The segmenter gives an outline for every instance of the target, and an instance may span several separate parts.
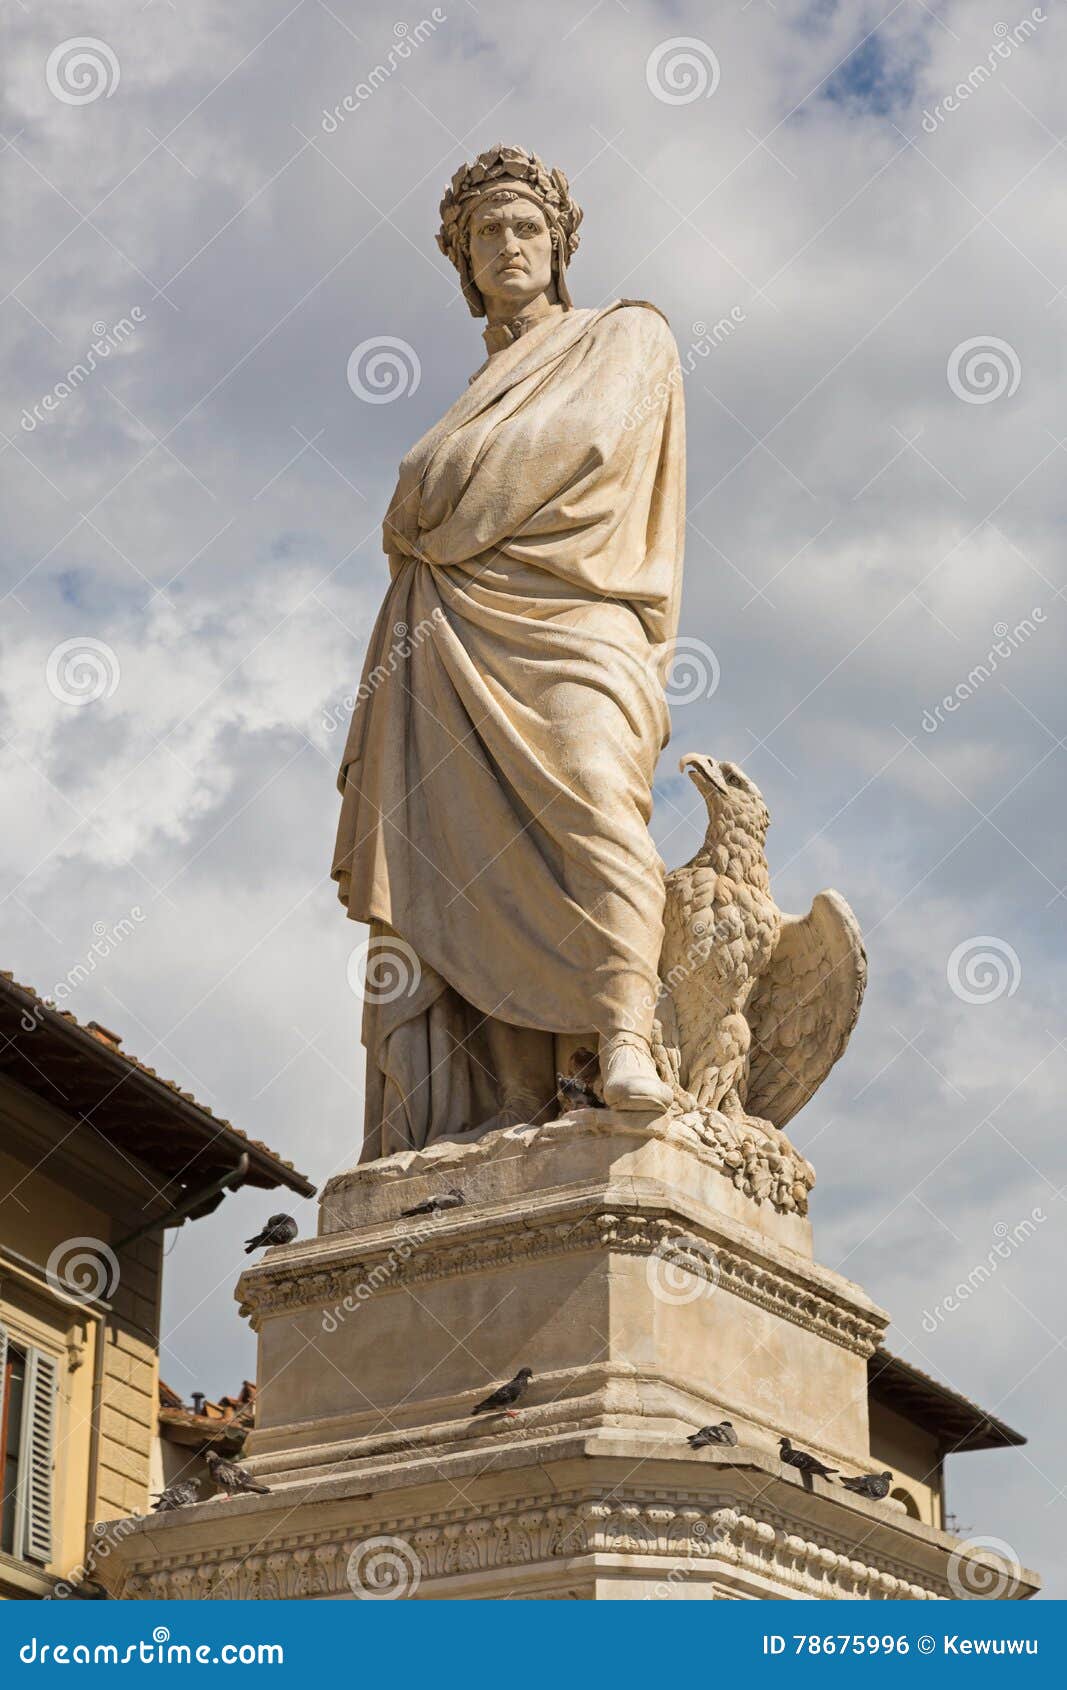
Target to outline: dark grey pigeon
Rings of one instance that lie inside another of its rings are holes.
[[[441,1213],[466,1205],[463,1193],[456,1187],[442,1194],[433,1196],[424,1202],[400,1213],[402,1218]]]
[[[269,1487],[257,1483],[249,1471],[233,1461],[226,1460],[213,1450],[205,1451],[204,1458],[216,1486],[228,1496],[248,1492],[262,1494],[269,1494]]]
[[[808,1452],[794,1448],[787,1436],[780,1439],[780,1457],[783,1462],[792,1466],[808,1476],[816,1474],[824,1478],[836,1474],[838,1470],[829,1468],[817,1457]]]
[[[561,1104],[568,1110],[591,1108],[604,1108],[603,1102],[591,1088],[578,1079],[557,1073],[557,1093]]]
[[[845,1477],[840,1480],[843,1487],[870,1500],[882,1500],[888,1495],[892,1482],[892,1475],[888,1470],[878,1474],[870,1474],[853,1477]]]
[[[694,1450],[713,1445],[737,1446],[738,1438],[731,1422],[725,1420],[717,1424],[706,1426],[688,1436],[687,1441]]]
[[[199,1483],[195,1480],[180,1480],[164,1488],[153,1503],[153,1511],[161,1512],[174,1511],[197,1503],[199,1494]]]
[[[525,1392],[533,1376],[531,1368],[524,1367],[507,1383],[500,1387],[480,1403],[471,1411],[472,1417],[484,1413],[504,1413],[512,1416],[513,1406]]]
[[[285,1214],[272,1215],[258,1234],[246,1241],[245,1253],[252,1253],[255,1249],[268,1246],[286,1244],[293,1241],[298,1236],[298,1226],[293,1217]]]

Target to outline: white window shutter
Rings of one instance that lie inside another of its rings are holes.
[[[55,1457],[58,1366],[53,1358],[38,1350],[28,1349],[19,1471],[19,1487],[22,1494],[21,1557],[47,1563],[52,1559],[53,1522],[53,1469]]]

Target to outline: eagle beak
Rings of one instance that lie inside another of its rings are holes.
[[[711,756],[699,754],[688,754],[679,761],[679,772],[687,773],[697,786],[702,789],[705,784],[712,786],[724,795],[729,795],[729,788],[721,771],[718,761]]]

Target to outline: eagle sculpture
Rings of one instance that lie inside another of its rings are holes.
[[[703,845],[690,862],[666,875],[665,938],[661,963],[660,1047],[675,1083],[700,1106],[739,1121],[754,1118],[782,1129],[813,1095],[845,1049],[860,1008],[866,982],[866,957],[857,920],[847,902],[832,889],[818,893],[806,917],[782,913],[771,896],[764,842],[770,817],[761,792],[736,764],[692,754],[679,763],[705,798],[709,822]]]

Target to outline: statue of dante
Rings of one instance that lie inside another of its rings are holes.
[[[663,929],[664,869],[648,832],[654,767],[670,730],[663,685],[678,618],[684,528],[684,425],[678,352],[664,316],[643,301],[575,309],[565,279],[582,215],[562,174],[519,147],[494,147],[457,172],[442,202],[439,245],[456,267],[472,315],[485,317],[487,357],[455,404],[405,456],[383,530],[392,579],[371,640],[338,782],[343,797],[333,870],[348,915],[371,926],[370,980],[392,953],[404,989],[366,992],[363,1031],[367,1060],[365,1160],[446,1138],[474,1138],[493,1128],[555,1117],[557,1072],[587,1043],[598,1052],[602,1094],[608,1107],[660,1111],[672,1098],[650,1055]]]

